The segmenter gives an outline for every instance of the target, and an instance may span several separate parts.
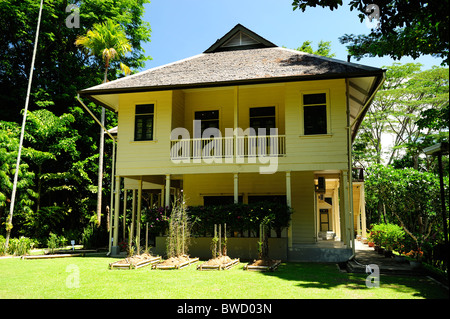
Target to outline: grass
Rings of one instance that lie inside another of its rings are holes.
[[[24,260],[17,258],[0,259],[0,298],[25,298],[29,299],[42,298],[78,298],[101,299],[105,298],[200,299],[219,299],[223,298],[238,299],[296,299],[300,298],[327,299],[407,299],[416,298],[425,299],[448,298],[448,291],[426,277],[410,277],[382,276],[380,280],[380,288],[367,288],[365,284],[366,275],[341,273],[335,264],[289,263],[282,263],[278,270],[272,273],[266,273],[243,271],[243,262],[227,271],[197,271],[195,264],[180,270],[157,270],[146,267],[136,270],[108,270],[108,264],[118,259],[99,257],[72,257],[58,259]],[[79,271],[79,287],[70,287],[74,282],[70,280],[76,276]]]

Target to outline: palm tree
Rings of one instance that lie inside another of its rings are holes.
[[[105,63],[104,83],[107,83],[107,75],[111,60],[117,59],[125,55],[132,50],[131,44],[127,38],[125,32],[120,24],[116,23],[109,18],[106,22],[99,24],[94,24],[92,30],[89,30],[86,35],[77,37],[75,44],[78,46],[82,46],[89,55],[97,56],[101,56]],[[131,73],[130,69],[122,63],[119,64],[122,70],[126,75]]]
[[[75,45],[83,47],[88,55],[96,56],[97,57],[101,56],[105,64],[104,79],[104,84],[108,81],[107,76],[111,61],[124,56],[133,49],[126,35],[126,34],[121,25],[109,19],[105,22],[100,24],[94,24],[92,30],[89,30],[86,35],[78,36],[75,42]],[[103,170],[104,135],[103,133],[103,129],[101,127],[100,134],[99,165],[98,172],[97,216],[98,227],[101,221],[102,184]],[[130,68],[124,64],[120,63],[121,70],[127,75],[131,73]],[[105,120],[105,108],[102,107],[101,122],[104,127]]]

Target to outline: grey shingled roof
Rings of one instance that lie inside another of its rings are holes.
[[[244,84],[268,83],[279,81],[295,81],[319,78],[326,78],[353,77],[380,74],[382,69],[342,61],[309,54],[293,50],[277,47],[206,53],[159,67],[151,69],[123,78],[80,91],[84,95],[89,95],[150,90],[158,90]]]

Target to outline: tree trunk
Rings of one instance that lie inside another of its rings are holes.
[[[100,227],[101,223],[102,201],[102,188],[103,172],[104,138],[104,133],[103,128],[105,124],[105,109],[106,108],[102,107],[101,120],[100,134],[99,151],[99,155],[98,176],[98,180],[97,203],[97,227]],[[108,71],[109,61],[106,61],[105,67],[104,80],[103,82],[106,83],[107,81],[107,75]],[[114,176],[110,177],[114,179]]]
[[[102,200],[102,191],[103,169],[103,164],[104,142],[104,136],[103,127],[101,127],[100,130],[99,154],[98,178],[98,183],[97,204],[97,227],[99,227],[101,223]],[[104,127],[105,119],[105,108],[102,107],[101,119],[101,123]]]

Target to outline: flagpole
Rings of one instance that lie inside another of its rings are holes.
[[[5,247],[8,248],[9,241],[12,227],[12,220],[14,208],[17,187],[19,168],[24,135],[27,113],[30,95],[33,73],[37,48],[40,26],[43,4],[43,0],[41,0],[40,5],[34,46],[32,59],[29,79],[28,80],[28,85],[26,98],[21,131],[17,159],[12,192],[11,198],[10,211],[6,227],[6,238]]]

